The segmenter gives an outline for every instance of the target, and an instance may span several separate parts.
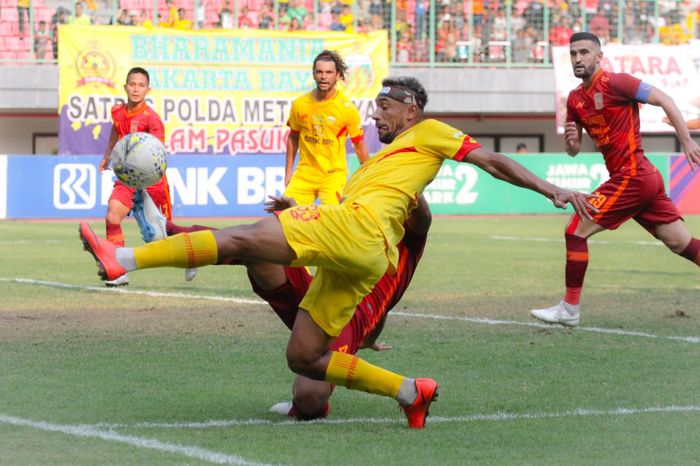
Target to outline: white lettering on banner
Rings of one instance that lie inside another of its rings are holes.
[[[178,168],[168,168],[166,172],[171,191],[173,194],[173,200],[175,195],[181,200],[183,205],[209,205],[210,197],[215,205],[228,205],[228,201],[220,189],[218,185],[225,174],[228,170],[226,167],[218,167],[214,168],[210,176],[208,167],[189,167],[185,169],[185,179],[183,179]]]
[[[546,180],[563,188],[590,193],[594,189],[608,179],[609,175],[607,169],[604,164],[593,164],[589,166],[581,163],[561,163],[549,165],[547,171]]]
[[[266,200],[269,195],[278,195],[284,191],[284,167],[267,167],[264,169],[256,167],[242,167],[238,169],[237,184],[237,199],[239,205],[261,204]]]
[[[116,178],[112,170],[105,170],[101,173],[100,180],[100,204],[104,206],[108,204],[113,188],[115,178]]]
[[[223,167],[216,167],[210,175],[207,168],[202,167],[197,169],[197,201],[198,205],[207,205],[210,195],[215,205],[227,205],[228,201],[227,200],[219,188],[218,184],[227,171],[227,168]]]
[[[436,204],[447,204],[454,203],[463,205],[475,203],[478,197],[478,192],[472,191],[478,180],[478,173],[476,169],[470,166],[463,164],[459,164],[455,167],[447,164],[444,164],[439,171],[435,179],[426,189],[424,194],[428,202]]]
[[[86,210],[94,207],[97,199],[96,180],[96,168],[93,164],[79,163],[59,163],[54,167],[53,186],[53,203],[55,208],[61,210],[77,209]]]

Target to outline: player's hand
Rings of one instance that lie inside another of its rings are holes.
[[[272,213],[276,211],[280,211],[298,205],[294,198],[288,197],[283,195],[277,196],[271,195],[267,197],[271,200],[266,201],[264,205],[264,210],[269,213]]]
[[[567,204],[571,204],[577,214],[582,218],[593,220],[593,213],[598,213],[599,209],[592,205],[589,201],[597,196],[568,190],[560,188],[554,192],[552,201],[555,206],[562,209],[566,208]]]
[[[360,349],[366,349],[364,348],[370,349],[374,351],[387,351],[392,349],[392,346],[384,342],[374,342],[374,343],[368,346],[364,346],[364,342]]]
[[[700,147],[695,141],[691,140],[683,145],[685,155],[688,162],[690,166],[691,170],[695,171],[696,167],[700,167]]]
[[[578,127],[576,122],[566,122],[564,135],[565,143],[569,146],[577,146],[579,143],[579,136]]]

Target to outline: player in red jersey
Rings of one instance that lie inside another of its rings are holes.
[[[358,305],[352,318],[331,345],[332,350],[355,355],[360,348],[368,348],[379,351],[391,348],[376,341],[383,328],[388,312],[399,302],[409,285],[423,252],[432,218],[428,204],[422,196],[404,224],[405,234],[399,245],[399,259],[397,273],[385,274],[375,285],[371,292]],[[253,262],[245,264],[250,282],[255,293],[269,304],[288,329],[292,330],[300,303],[313,279],[306,268],[282,266],[270,263]],[[293,386],[293,402],[280,402],[272,407],[271,411],[305,420],[326,417],[330,410],[329,399],[335,385],[301,376],[296,376]],[[204,230],[213,228],[199,225],[184,227],[167,222],[168,235]],[[295,201],[285,196],[268,203],[268,211],[276,211],[296,205]]]
[[[132,132],[148,132],[164,142],[165,136],[163,124],[158,114],[144,101],[150,90],[150,81],[148,72],[144,69],[139,67],[134,67],[127,73],[126,82],[124,88],[127,95],[127,103],[115,104],[111,111],[113,124],[109,140],[99,167],[100,172],[104,170],[109,166],[112,151],[119,139]],[[109,199],[106,217],[106,236],[108,240],[118,246],[125,246],[124,237],[121,224],[124,219],[132,209],[135,189],[127,186],[116,179]],[[168,183],[165,174],[160,181],[146,189],[155,204],[166,218],[171,219],[172,208]],[[123,286],[128,285],[128,276],[124,275],[115,280],[104,282],[108,286]]]
[[[645,156],[641,141],[639,113],[639,102],[662,107],[675,130],[691,168],[700,165],[700,148],[691,137],[679,109],[670,97],[662,91],[627,74],[604,71],[600,65],[602,54],[599,39],[591,33],[581,32],[573,35],[570,40],[570,56],[575,76],[583,80],[582,84],[570,92],[567,103],[567,118],[565,132],[566,151],[571,156],[578,155],[583,127],[603,154],[611,178],[594,191],[595,198],[590,202],[600,210],[590,220],[573,215],[565,230],[566,256],[566,293],[560,303],[550,308],[531,310],[532,316],[545,322],[573,326],[579,324],[579,301],[588,262],[587,238],[606,229],[613,230],[632,218],[663,243],[672,251],[700,266],[700,241],[689,233],[676,206],[666,194],[662,177],[658,171]]]

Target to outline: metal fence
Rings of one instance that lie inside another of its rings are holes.
[[[432,66],[551,66],[550,47],[566,44],[574,32],[591,31],[607,43],[634,44],[654,43],[679,44],[700,36],[700,0],[363,0],[88,0],[84,1],[18,0],[0,0],[0,63],[55,63],[57,52],[57,28],[59,24],[105,24],[149,27],[162,26],[180,29],[222,29],[245,28],[284,30],[323,30],[356,32],[386,29],[390,43],[390,61],[393,66],[411,65]]]

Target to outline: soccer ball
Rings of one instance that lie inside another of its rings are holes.
[[[119,180],[128,186],[138,189],[142,189],[152,185],[159,181],[165,173],[167,164],[165,147],[159,139],[151,134],[143,132],[134,132],[126,135],[118,141],[113,150],[111,156],[112,169]]]

